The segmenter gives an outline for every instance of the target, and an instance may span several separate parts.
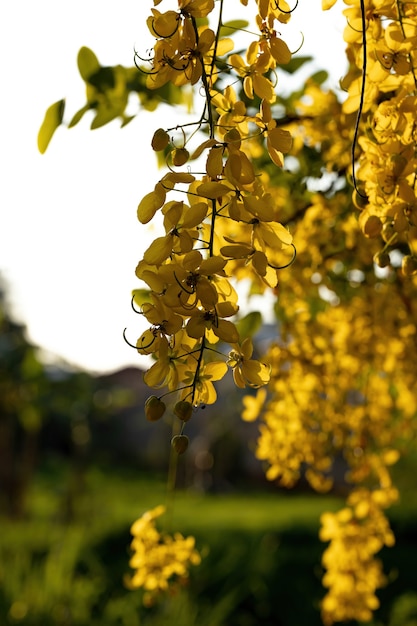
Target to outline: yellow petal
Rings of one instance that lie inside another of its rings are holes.
[[[247,361],[243,361],[241,366],[242,372],[247,381],[250,386],[257,387],[262,386],[268,383],[270,379],[270,375],[271,369],[269,365],[260,362],[256,360],[249,360]]]
[[[225,266],[227,262],[223,257],[213,256],[206,259],[202,260],[200,267],[200,273],[207,275],[215,274],[221,271]]]
[[[214,380],[216,381],[220,380],[224,377],[228,370],[227,364],[222,361],[216,361],[208,363],[204,366],[203,376],[206,377],[210,380]]]
[[[139,204],[137,211],[137,216],[140,222],[144,224],[149,222],[153,217],[158,209],[162,207],[165,201],[166,195],[164,190],[161,186],[157,185],[154,191],[149,193],[145,195]]]
[[[164,38],[169,37],[174,34],[178,27],[178,16],[177,12],[171,10],[164,13],[159,13],[159,11],[153,11],[157,15],[148,22],[148,27],[150,26],[151,33],[158,38]]]
[[[143,379],[146,384],[151,387],[159,387],[164,385],[166,377],[169,371],[169,366],[166,361],[159,361],[159,360],[153,364],[149,370],[144,373]]]
[[[234,382],[237,387],[241,389],[243,389],[247,386],[241,372],[241,370],[237,367],[233,369],[233,376]]]
[[[156,238],[146,251],[143,258],[145,262],[151,265],[159,265],[169,257],[172,251],[172,238],[169,234],[168,236]]]
[[[252,259],[252,263],[255,269],[260,276],[265,276],[267,269],[267,259],[264,253],[259,251],[256,251],[253,256]]]
[[[197,296],[201,303],[201,304],[205,309],[210,310],[214,308],[218,300],[218,295],[216,289],[210,281],[206,279],[200,279],[197,284],[196,290]]]
[[[327,10],[333,7],[335,4],[337,0],[322,0],[322,10]]]
[[[202,257],[201,253],[197,250],[192,250],[184,256],[182,263],[185,270],[190,271],[195,271],[200,265],[202,261]]]
[[[231,187],[228,187],[222,183],[216,182],[209,182],[207,183],[203,183],[197,187],[197,192],[200,196],[208,198],[215,199],[223,196],[232,191]]]
[[[230,52],[234,47],[234,43],[232,39],[230,38],[223,38],[219,40],[217,47],[217,56],[221,57]]]
[[[237,343],[239,340],[239,334],[235,326],[232,322],[223,319],[219,319],[217,325],[213,325],[212,329],[215,335],[220,339],[229,343]]]
[[[198,339],[204,336],[206,328],[205,321],[201,315],[197,316],[191,317],[188,321],[186,325],[186,331],[189,337],[193,338]]]
[[[253,351],[253,347],[252,340],[248,337],[243,340],[243,341],[241,345],[241,352],[243,356],[245,359],[249,359],[252,355]]]
[[[280,38],[275,37],[271,39],[270,46],[271,51],[272,55],[277,63],[281,65],[284,65],[289,63],[291,59],[291,53],[286,43]]]
[[[270,80],[264,76],[256,73],[253,77],[253,90],[259,98],[264,99],[268,102],[275,102],[276,96],[274,92],[274,88]]]
[[[224,149],[223,146],[215,146],[210,149],[208,155],[206,165],[206,172],[211,178],[215,179],[220,176],[223,170],[223,153]]]
[[[220,249],[221,254],[225,256],[225,257],[229,257],[235,259],[239,259],[246,258],[252,254],[254,250],[250,246],[240,245],[230,245],[224,246]]]
[[[207,214],[208,209],[208,205],[203,202],[198,202],[186,211],[185,215],[182,221],[182,228],[194,228],[200,224],[205,218]]]
[[[279,128],[272,128],[268,133],[268,140],[272,147],[276,150],[284,153],[288,153],[291,148],[292,144],[292,137],[289,131]]]

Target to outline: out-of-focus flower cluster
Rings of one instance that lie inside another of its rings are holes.
[[[396,500],[397,492],[392,480],[392,468],[416,441],[417,413],[415,353],[417,348],[417,312],[414,277],[405,277],[400,270],[390,270],[384,279],[374,273],[372,242],[364,238],[343,193],[336,193],[328,198],[315,193],[294,228],[294,239],[297,243],[297,264],[281,274],[277,310],[280,340],[271,346],[267,357],[272,369],[271,379],[267,388],[245,398],[242,418],[248,420],[259,418],[260,433],[255,456],[264,462],[267,478],[292,488],[302,476],[316,491],[326,491],[333,487],[335,476],[343,488],[353,489],[343,512],[323,517],[326,529],[320,537],[331,542],[322,562],[326,570],[324,583],[329,590],[322,608],[326,624],[350,619],[365,620],[376,607],[375,592],[384,582],[381,563],[374,558],[383,545],[392,545],[392,537],[384,511]]]
[[[187,579],[190,565],[198,565],[201,561],[201,557],[195,546],[195,539],[191,536],[184,538],[179,532],[172,535],[161,533],[156,527],[155,520],[165,512],[165,507],[161,505],[143,514],[131,527],[131,533],[133,537],[131,544],[132,555],[129,563],[131,568],[135,570],[132,576],[126,580],[127,586],[132,589],[142,588],[146,593],[144,598],[145,602],[151,603],[159,592],[164,592],[176,582]]]
[[[329,625],[339,621],[354,620],[365,622],[372,620],[373,611],[380,606],[375,591],[386,583],[381,561],[374,556],[384,547],[394,545],[395,539],[383,510],[397,500],[396,489],[371,491],[361,488],[352,492],[347,501],[347,506],[335,513],[326,512],[322,515],[320,535],[321,541],[330,542],[323,555],[323,565],[328,569],[323,578],[323,585],[329,589],[322,602],[322,615],[324,624]]]

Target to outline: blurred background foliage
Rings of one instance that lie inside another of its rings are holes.
[[[180,528],[184,536],[192,532],[203,555],[202,565],[192,571],[187,586],[177,587],[174,592],[152,606],[143,606],[141,591],[128,591],[123,583],[129,569],[130,524],[146,510],[166,500],[165,478],[169,454],[170,426],[145,422],[142,403],[147,393],[139,370],[133,368],[98,377],[71,369],[66,363],[49,363],[26,336],[25,328],[14,321],[7,303],[6,285],[1,288],[0,376],[1,440],[0,624],[34,626],[135,626],[172,624],[214,626],[284,626],[321,624],[319,606],[322,595],[320,559],[323,547],[318,538],[319,517],[323,510],[338,510],[346,486],[339,480],[332,494],[324,496],[313,494],[302,480],[298,488],[287,493],[265,481],[263,469],[252,453],[257,434],[254,424],[240,421],[240,394],[224,381],[219,404],[202,412],[188,454],[181,458],[174,516],[168,522],[168,530]],[[381,554],[391,583],[381,591],[382,607],[376,614],[374,626],[414,626],[417,622],[417,596],[415,580],[417,499],[413,490],[417,459],[409,457],[394,470],[404,496],[401,503],[391,509],[390,518],[397,540],[396,546]]]

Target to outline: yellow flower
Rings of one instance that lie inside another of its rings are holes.
[[[271,56],[261,51],[259,41],[254,41],[249,46],[246,55],[246,63],[239,54],[230,54],[229,62],[235,71],[243,77],[243,86],[245,94],[249,99],[253,99],[255,94],[260,98],[272,103],[276,100],[273,83],[264,75],[271,67]]]
[[[191,536],[184,538],[179,532],[172,535],[160,533],[155,526],[155,520],[165,512],[165,507],[161,505],[144,513],[141,518],[135,521],[131,528],[132,539],[131,548],[133,553],[129,563],[131,568],[135,570],[131,578],[126,579],[126,585],[131,589],[143,588],[152,594],[167,590],[169,586],[173,584],[177,578],[187,578],[190,565],[198,565],[201,561],[200,555],[195,548],[195,539]]]
[[[194,309],[190,312],[190,317],[186,325],[186,331],[189,336],[196,339],[206,337],[210,342],[215,343],[220,339],[229,343],[236,343],[239,339],[238,331],[233,323],[222,318],[231,316],[237,313],[239,307],[231,302],[219,302],[216,306],[211,309],[202,309],[198,308]]]
[[[321,560],[327,571],[322,581],[328,591],[322,603],[322,616],[325,625],[349,620],[368,621],[372,618],[372,611],[379,607],[379,602],[375,594],[376,590],[385,584],[386,580],[382,570],[382,562],[374,557],[385,545],[389,546],[393,544],[393,535],[388,522],[381,508],[387,504],[379,505],[377,493],[363,488],[352,491],[348,499],[348,506],[335,513],[326,512],[322,515],[320,537],[322,541],[331,541]]]
[[[271,369],[270,365],[261,362],[257,360],[251,359],[253,348],[252,342],[250,338],[246,338],[240,346],[235,346],[233,350],[229,353],[227,363],[233,370],[233,377],[236,385],[241,388],[248,386],[256,388],[264,385],[269,382]]]
[[[241,416],[244,421],[253,421],[257,419],[264,405],[266,398],[267,393],[266,389],[263,388],[258,390],[255,396],[244,396],[243,401],[244,408],[242,412]]]
[[[217,395],[213,382],[220,380],[224,377],[228,369],[226,363],[222,361],[213,361],[201,366],[198,371],[187,371],[184,380],[184,389],[182,393],[182,399],[188,400],[195,406],[216,403]]]
[[[198,238],[198,231],[196,227],[204,220],[207,212],[207,205],[201,202],[194,205],[192,210],[184,202],[172,201],[164,205],[162,209],[164,216],[164,224],[166,235],[155,239],[145,252],[143,257],[143,261],[150,265],[160,266],[165,261],[174,253],[186,253],[191,251],[195,242]]]
[[[387,26],[384,35],[384,41],[377,43],[373,52],[373,56],[378,63],[371,68],[369,74],[369,78],[374,82],[381,82],[392,72],[401,75],[405,75],[411,71],[411,67],[410,52],[415,49],[416,43],[416,36],[406,36],[398,23],[392,23]]]
[[[278,128],[275,120],[273,119],[270,105],[267,101],[263,100],[260,107],[260,111],[253,119],[253,120],[263,132],[264,135],[267,141],[267,149],[272,161],[281,168],[283,164],[283,153],[287,153],[291,149],[292,139],[290,132],[284,129]]]
[[[227,86],[223,93],[217,92],[213,92],[212,97],[212,103],[216,108],[219,118],[217,123],[220,133],[223,134],[230,129],[235,129],[240,127],[242,134],[248,134],[248,126],[246,114],[246,107],[243,101],[237,99],[236,93],[232,86]]]
[[[219,256],[212,256],[204,259],[201,253],[197,250],[192,250],[181,258],[177,263],[176,276],[177,284],[182,287],[181,302],[184,308],[183,315],[189,315],[190,308],[196,308],[199,304],[204,308],[209,310],[215,307],[219,299],[219,295],[216,283],[216,277],[224,277],[225,273],[224,268],[226,264],[226,260]]]

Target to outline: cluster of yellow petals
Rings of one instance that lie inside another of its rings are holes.
[[[165,233],[155,238],[145,252],[136,269],[136,275],[147,287],[134,291],[134,305],[150,325],[137,340],[136,347],[140,354],[153,356],[156,361],[145,374],[144,381],[154,388],[167,387],[169,392],[179,392],[179,399],[195,406],[216,401],[215,381],[220,380],[231,368],[237,386],[259,387],[268,383],[270,374],[270,366],[253,358],[250,340],[241,341],[235,321],[239,311],[238,296],[231,280],[243,267],[247,277],[253,276],[267,287],[276,288],[280,267],[293,257],[292,235],[280,222],[276,199],[265,190],[260,174],[255,169],[250,146],[254,139],[265,144],[273,163],[280,166],[292,143],[290,131],[279,127],[273,117],[270,105],[275,99],[275,68],[290,61],[291,53],[274,28],[275,21],[286,22],[291,14],[285,3],[258,1],[259,36],[249,44],[245,62],[236,54],[227,55],[233,48],[232,40],[209,27],[207,19],[216,7],[213,0],[182,1],[178,2],[178,10],[163,11],[157,1],[147,22],[149,30],[156,39],[147,77],[147,86],[154,90],[169,82],[177,86],[200,84],[199,94],[204,96],[204,113],[200,121],[181,128],[181,146],[170,133],[180,128],[156,130],[152,142],[153,149],[165,153],[168,170],[138,204],[138,220],[145,225],[159,213]],[[237,97],[237,80],[248,98],[261,97],[259,112],[246,110],[246,104]],[[212,347],[220,341],[230,344],[230,355],[223,355]],[[196,145],[197,130],[207,131],[208,138]],[[224,65],[229,69],[225,80],[218,80]],[[194,162],[197,174],[190,168]]]
[[[387,482],[387,466],[393,459],[387,453],[403,433],[416,410],[416,401],[407,406],[403,401],[404,389],[412,389],[415,379],[412,364],[415,327],[406,325],[401,331],[401,339],[396,333],[389,337],[382,332],[381,324],[387,324],[387,319],[378,321],[379,311],[387,309],[391,295],[389,289],[382,289],[368,303],[356,298],[348,305],[330,306],[313,318],[306,310],[299,312],[288,345],[272,347],[268,356],[273,372],[270,387],[274,392],[263,413],[257,452],[257,457],[268,462],[267,477],[289,487],[294,485],[307,467],[306,477],[315,489],[326,490],[333,485],[329,472],[339,454],[343,454],[349,471],[347,478],[352,482],[361,482],[366,479],[376,480],[380,485]],[[404,421],[399,420],[392,426],[392,414],[402,415]],[[397,309],[391,312],[401,315],[401,299],[396,300]],[[399,319],[391,320],[393,333]],[[404,305],[402,312],[405,319]]]
[[[332,542],[322,558],[326,571],[323,581],[328,590],[322,609],[324,624],[353,619],[368,621],[377,604],[375,591],[384,584],[382,565],[375,557],[384,545],[392,545],[393,538],[383,511],[397,499],[397,491],[392,483],[392,467],[415,440],[417,412],[415,353],[417,332],[417,311],[414,282],[399,271],[387,279],[378,279],[373,272],[373,251],[346,202],[345,193],[329,196],[315,195],[292,230],[297,246],[297,262],[290,270],[281,272],[278,305],[280,341],[271,346],[266,357],[271,366],[271,379],[267,387],[245,397],[242,418],[249,421],[259,418],[259,434],[256,455],[264,463],[267,477],[283,486],[292,487],[303,476],[317,492],[332,488],[335,476],[352,490],[343,512],[323,515],[322,540]]]
[[[142,589],[147,593],[146,600],[150,603],[158,593],[165,591],[175,581],[187,579],[190,565],[198,565],[201,561],[201,557],[195,546],[195,539],[191,536],[185,538],[179,532],[172,535],[161,533],[156,527],[156,519],[165,512],[165,507],[161,505],[151,510],[146,512],[132,524],[131,531],[133,538],[131,545],[132,555],[129,562],[130,567],[135,570],[132,576],[126,579],[127,586],[132,589]]]
[[[325,542],[330,542],[323,555],[323,565],[328,569],[323,578],[323,584],[328,590],[322,602],[322,616],[324,625],[330,625],[336,622],[351,620],[366,622],[372,619],[373,611],[379,607],[379,601],[375,592],[387,582],[383,571],[382,562],[374,556],[385,546],[394,546],[395,539],[383,510],[397,500],[396,490],[370,490],[363,488],[358,488],[351,493],[347,501],[347,506],[335,513],[323,513],[321,520],[320,539]]]
[[[417,29],[416,12],[414,3],[379,0],[366,0],[364,17],[358,0],[344,0],[347,7],[344,11],[347,23],[344,32],[350,69],[342,84],[348,93],[342,107],[344,114],[356,113],[362,103],[362,120],[358,145],[358,167],[356,173],[357,188],[354,193],[354,202],[361,212],[360,223],[363,231],[367,237],[382,240],[382,248],[375,255],[375,262],[381,267],[388,266],[391,261],[389,253],[395,246],[403,251],[402,268],[405,275],[417,274],[417,208],[416,185],[417,161],[416,155],[417,65]]]

